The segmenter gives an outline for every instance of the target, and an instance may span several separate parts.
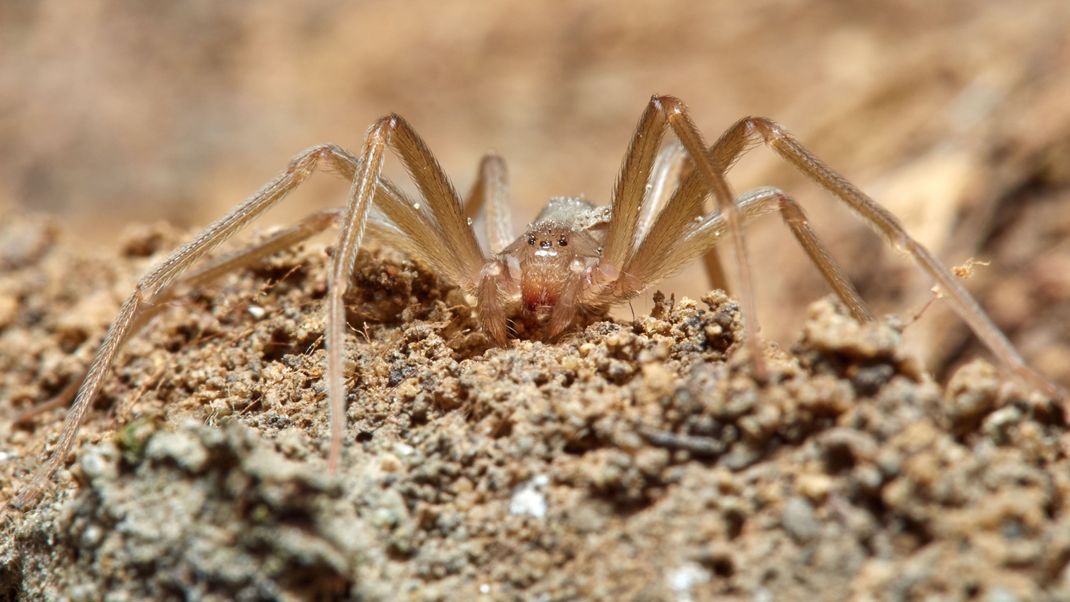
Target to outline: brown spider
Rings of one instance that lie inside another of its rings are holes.
[[[345,321],[343,299],[364,233],[410,254],[474,297],[481,328],[499,345],[507,345],[509,318],[533,322],[551,339],[567,330],[582,315],[603,312],[611,305],[631,298],[692,260],[705,255],[711,280],[723,282],[714,246],[727,231],[731,235],[749,358],[755,378],[762,382],[766,373],[757,330],[750,270],[741,229],[744,220],[777,210],[837,295],[860,322],[874,319],[847,278],[819,241],[798,204],[778,189],[763,188],[735,198],[725,178],[726,171],[749,147],[762,142],[841,199],[896,248],[908,254],[935,282],[957,313],[996,356],[1006,371],[1053,397],[1063,395],[1059,388],[1026,365],[1013,346],[951,273],[906,232],[894,216],[818,159],[773,121],[752,116],[739,120],[708,148],[680,99],[657,95],[649,101],[627,151],[609,207],[597,208],[581,198],[553,198],[523,235],[513,241],[504,161],[491,154],[481,162],[477,180],[464,205],[424,142],[400,115],[388,115],[371,126],[359,156],[335,145],[319,145],[298,153],[286,170],[164,260],[140,280],[107,333],[67,415],[56,447],[14,503],[21,508],[30,502],[69,452],[78,428],[118,350],[127,338],[158,312],[158,308],[181,289],[204,282],[304,240],[338,222],[341,228],[329,273],[326,307],[326,367],[330,428],[328,469],[333,472],[339,463],[344,427],[343,350]],[[320,211],[258,245],[212,261],[189,276],[178,277],[196,261],[284,197],[313,173],[322,160],[352,183],[345,209]],[[380,173],[388,147],[400,159],[420,191],[420,201],[410,199]],[[490,256],[481,251],[471,224],[474,215],[485,211]],[[706,215],[703,202],[712,193],[719,210]],[[661,144],[670,129],[681,144]]]

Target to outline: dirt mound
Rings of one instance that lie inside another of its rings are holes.
[[[735,346],[741,331],[735,302],[716,291],[697,301],[659,297],[653,312],[630,321],[599,321],[555,344],[516,340],[503,349],[488,345],[459,292],[393,253],[362,254],[349,312],[347,433],[342,475],[325,475],[326,424],[322,341],[325,250],[310,244],[183,297],[127,344],[81,432],[79,450],[38,505],[27,513],[5,512],[0,540],[0,598],[39,597],[56,590],[76,599],[97,599],[109,592],[131,598],[278,599],[649,599],[874,599],[1029,600],[1070,598],[1067,439],[1063,409],[1005,382],[982,360],[966,365],[943,390],[900,347],[900,334],[890,323],[861,327],[829,300],[813,304],[799,340],[790,350],[768,347],[772,383],[757,387]],[[49,222],[6,215],[0,236],[0,411],[9,418],[62,391],[85,369],[105,326],[139,274],[181,238],[162,226],[129,230],[117,255],[76,256]],[[48,411],[20,425],[0,423],[1,501],[8,501],[59,433],[58,411]]]

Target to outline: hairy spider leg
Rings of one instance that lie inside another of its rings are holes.
[[[766,371],[758,329],[750,268],[735,198],[723,174],[725,170],[708,150],[700,132],[690,119],[683,103],[671,96],[654,96],[647,104],[627,150],[614,190],[611,203],[613,215],[606,236],[603,255],[591,274],[591,286],[586,296],[589,301],[607,303],[620,296],[621,291],[635,289],[639,283],[624,269],[638,250],[636,237],[644,199],[659,147],[667,131],[671,129],[685,149],[693,165],[716,200],[718,210],[725,218],[734,245],[736,273],[744,324],[745,342],[755,379],[765,381]]]
[[[661,215],[678,216],[694,215],[694,207],[712,190],[734,239],[741,239],[736,207],[722,201],[726,190],[723,174],[748,149],[761,144],[768,146],[806,175],[839,198],[896,249],[907,254],[921,269],[932,277],[946,296],[952,307],[996,357],[1007,372],[1052,397],[1066,397],[1062,389],[1028,366],[1015,348],[958,280],[926,249],[909,235],[893,215],[816,157],[776,123],[766,118],[748,117],[737,122],[706,152],[682,102],[672,97],[656,96],[651,101],[641,123],[646,122],[651,111],[668,113],[667,120],[681,139],[696,167],[683,181]],[[748,312],[753,310],[753,296],[748,284],[749,267],[745,256],[739,252],[742,245],[737,243],[736,255],[737,273],[742,275],[741,299],[746,329]],[[648,238],[663,236],[656,221]],[[652,135],[640,125],[646,139],[657,138],[660,134]],[[678,236],[679,229],[667,228],[673,236]],[[807,236],[804,231],[796,231],[796,237]],[[803,243],[812,258],[816,255]],[[611,268],[620,269],[615,263]]]
[[[56,470],[72,446],[78,429],[100,386],[101,382],[119,349],[132,332],[142,323],[144,317],[159,300],[169,294],[168,289],[190,265],[234,234],[293,190],[313,172],[321,159],[332,152],[332,146],[322,145],[304,150],[292,159],[287,169],[270,181],[223,217],[207,227],[191,240],[177,249],[140,279],[133,292],[122,305],[118,315],[103,338],[99,349],[66,416],[58,442],[49,459],[40,466],[13,502],[14,507],[24,507],[33,501],[45,482]]]
[[[803,173],[839,198],[898,251],[906,254],[926,273],[930,276],[945,295],[951,307],[998,359],[1005,371],[1049,396],[1059,398],[1065,397],[1065,392],[1038,372],[1029,367],[1008,339],[987,315],[958,279],[922,245],[910,236],[895,216],[825,164],[774,121],[759,117],[747,117],[740,120],[725,132],[716,145],[721,164],[731,164],[746,150],[759,144],[768,146]]]
[[[288,168],[179,248],[142,277],[106,333],[67,414],[56,447],[11,503],[16,509],[29,506],[73,446],[76,433],[111,363],[124,342],[160,311],[177,291],[204,283],[313,236],[341,219],[345,219],[328,285],[340,296],[345,288],[336,284],[341,273],[347,282],[366,225],[392,243],[404,237],[406,249],[456,283],[473,291],[472,277],[463,277],[471,263],[462,266],[445,238],[467,230],[460,240],[462,259],[470,262],[476,256],[480,268],[482,254],[467,223],[461,216],[459,200],[422,141],[401,118],[393,114],[378,121],[366,138],[364,158],[359,158],[337,145],[318,145],[302,151],[289,162]],[[353,181],[345,210],[331,209],[314,213],[292,227],[281,230],[255,246],[210,261],[194,273],[179,278],[195,262],[243,228],[301,184],[317,169],[322,159],[327,159],[337,173]],[[394,146],[424,194],[429,196],[430,216],[421,210],[380,174],[383,142],[395,131],[401,131]],[[344,426],[341,387],[336,384],[342,381],[340,329],[334,329],[334,353],[328,348],[328,382],[331,431],[331,444],[328,461],[331,471],[337,466]],[[369,215],[369,194],[389,220]],[[328,305],[328,323],[337,310]],[[444,193],[447,207],[441,208]]]
[[[464,204],[464,212],[467,219],[474,221],[482,211],[485,222],[487,243],[492,254],[499,253],[515,240],[513,228],[509,195],[507,167],[503,157],[490,152],[481,159],[475,181]]]

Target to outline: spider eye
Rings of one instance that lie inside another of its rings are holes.
[[[568,242],[566,238],[563,237],[558,240],[558,245],[563,247],[567,246]]]
[[[527,243],[532,246],[535,245],[535,240],[536,240],[534,236],[529,236],[527,240]]]

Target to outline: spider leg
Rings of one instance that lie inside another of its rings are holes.
[[[588,295],[596,299],[615,296],[610,287],[621,289],[634,288],[637,283],[623,269],[637,250],[636,235],[642,204],[656,154],[667,129],[671,129],[684,147],[707,189],[715,197],[719,211],[725,216],[734,244],[736,272],[740,293],[745,335],[754,377],[760,381],[765,381],[766,371],[758,330],[750,266],[747,257],[740,219],[731,190],[723,174],[728,165],[721,162],[716,155],[709,152],[701,134],[691,120],[683,103],[670,96],[654,96],[649,102],[630,143],[612,197],[612,216],[605,239],[603,255],[591,273],[591,291]]]
[[[672,142],[664,145],[655,158],[648,184],[649,188],[645,200],[641,203],[640,213],[636,226],[636,240],[641,240],[646,237],[659,214],[673,196],[673,192],[678,186],[685,169],[687,161],[686,149],[678,143]]]
[[[202,266],[177,281],[160,293],[154,305],[143,313],[143,321],[138,323],[138,328],[132,329],[132,333],[155,315],[165,302],[174,297],[179,291],[204,284],[228,273],[234,272],[266,258],[282,250],[293,247],[326,230],[337,223],[341,216],[341,209],[331,208],[312,213],[296,224],[274,232],[255,244],[217,258],[210,259]]]
[[[859,322],[873,321],[874,317],[842,269],[817,237],[800,205],[783,191],[769,186],[750,191],[740,196],[735,202],[745,224],[762,215],[778,212],[783,220],[830,286]],[[672,273],[698,255],[705,254],[717,244],[728,228],[725,218],[719,212],[691,221],[682,233],[667,231],[663,224],[671,222],[672,208],[667,208],[664,214],[666,220],[652,228],[650,236],[643,240],[638,251],[624,271],[634,275],[637,281],[645,283]]]
[[[922,245],[908,234],[896,217],[816,157],[778,124],[768,119],[757,117],[748,117],[739,121],[723,134],[718,144],[726,154],[737,155],[756,143],[764,143],[806,175],[831,192],[857,213],[896,249],[909,255],[914,262],[936,282],[951,306],[1008,371],[1050,396],[1060,398],[1065,396],[1065,392],[1041,374],[1030,368],[1001,330],[997,327],[956,277]]]
[[[708,250],[702,257],[703,269],[707,276],[708,283],[711,288],[721,289],[729,292],[728,279],[722,262],[716,248],[715,247]]]
[[[665,145],[656,157],[650,178],[649,189],[646,200],[642,203],[641,212],[637,226],[636,241],[642,241],[646,239],[655,221],[664,209],[678,195],[673,191],[677,191],[684,173],[693,173],[692,169],[687,168],[688,158],[686,150],[682,145],[675,141]],[[710,288],[729,289],[726,275],[716,247],[710,249],[701,257]],[[693,213],[692,218],[700,219],[704,216],[701,203],[692,209]],[[704,196],[704,191],[699,191],[700,195]]]
[[[382,208],[387,217],[410,235],[418,247],[433,247],[437,243],[445,243],[432,253],[441,264],[447,277],[466,290],[476,291],[485,261],[474,235],[463,213],[460,199],[432,154],[423,141],[402,117],[392,114],[377,121],[368,132],[356,169],[342,228],[328,279],[327,310],[327,381],[331,436],[328,457],[328,471],[334,473],[339,462],[345,422],[344,410],[343,349],[345,338],[344,296],[363,236],[372,200],[377,197],[385,150],[389,148],[402,162],[416,184],[428,206],[426,213],[419,204],[413,204],[411,214],[398,204],[388,203]],[[434,225],[430,231],[420,226]],[[391,194],[379,195],[388,200]]]
[[[501,281],[507,277],[507,268],[499,261],[493,260],[487,263],[481,275],[477,296],[478,300],[478,314],[481,327],[494,341],[498,345],[503,347],[507,344],[508,326],[505,311],[501,298]]]
[[[499,253],[513,241],[515,237],[512,228],[511,208],[509,202],[508,173],[505,161],[501,156],[492,153],[484,156],[479,165],[477,178],[464,202],[464,212],[467,219],[475,220],[481,210],[484,212],[487,240],[492,255]]]
[[[177,249],[140,279],[133,292],[122,305],[116,318],[105,335],[67,414],[56,446],[49,458],[36,470],[30,481],[11,504],[20,509],[31,503],[44,484],[57,469],[72,447],[78,429],[116,354],[130,334],[142,326],[146,320],[156,313],[159,302],[172,294],[171,286],[190,265],[237,232],[250,222],[279,201],[311,175],[323,158],[342,151],[333,145],[319,145],[298,153],[290,162],[288,168],[246,199],[227,214],[207,227],[191,240]]]
[[[1052,397],[1064,397],[1065,391],[1028,366],[1015,348],[958,280],[923,246],[911,237],[891,213],[821,161],[776,123],[766,118],[746,117],[730,127],[709,150],[706,161],[700,161],[696,172],[685,177],[676,194],[701,200],[706,195],[702,185],[711,181],[709,169],[703,170],[702,165],[727,169],[746,151],[761,144],[768,146],[806,175],[831,192],[857,213],[896,249],[909,255],[919,267],[933,279],[945,295],[949,303],[975,334],[993,353],[1007,371]],[[677,128],[687,131],[689,122],[682,102],[663,96],[660,101],[666,106],[671,106],[677,118]],[[727,216],[728,228],[734,233],[731,216]],[[696,148],[694,141],[688,146],[689,150]]]
[[[337,209],[326,209],[314,213],[304,218],[296,225],[279,230],[256,244],[208,261],[205,265],[190,273],[178,278],[159,293],[151,305],[144,306],[135,323],[130,326],[127,338],[136,334],[157,315],[168,307],[167,303],[181,292],[210,282],[224,275],[255,263],[283,249],[294,246],[325,230],[337,221],[341,211]],[[19,413],[12,421],[13,425],[24,423],[41,413],[53,409],[67,406],[74,397],[88,373],[84,370],[71,380],[71,384],[56,396]]]
[[[368,221],[374,237],[406,252],[476,296],[479,320],[482,328],[500,346],[507,345],[508,325],[500,291],[511,282],[512,278],[505,263],[493,258],[482,263],[475,276],[471,276],[472,266],[462,267],[448,252],[454,245],[432,217],[388,180],[382,179],[373,207],[386,219]],[[491,220],[505,226],[503,232],[509,229],[507,200],[505,194],[504,163],[489,157],[484,159],[480,169],[483,179],[488,184],[481,193],[478,184],[473,190],[464,211],[477,211],[473,204],[488,196],[493,205],[499,205],[498,215],[506,218]],[[340,158],[335,168],[344,176],[353,178],[359,161],[351,155],[348,159]],[[465,216],[465,227],[471,230]]]
[[[821,242],[801,207],[793,198],[775,188],[767,188],[755,191],[758,200],[767,198],[776,202],[783,219],[811,260],[822,274],[826,281],[847,307],[857,321],[864,323],[876,321],[847,276]]]
[[[764,381],[766,377],[765,363],[761,348],[752,275],[742,231],[741,218],[737,209],[731,189],[723,175],[730,164],[721,161],[713,154],[709,152],[700,132],[691,119],[685,105],[678,99],[667,96],[656,97],[650,100],[650,106],[667,114],[667,122],[689,154],[698,173],[715,198],[719,212],[724,215],[733,242],[736,272],[746,340],[745,344],[749,349],[754,376],[759,381]]]
[[[513,229],[509,196],[507,167],[503,158],[491,152],[482,158],[478,170],[477,179],[467,197],[464,206],[466,218],[470,221],[476,219],[480,212],[484,212],[487,242],[493,255],[499,254],[512,243],[515,236]],[[511,279],[507,266],[498,259],[492,259],[486,263],[481,271],[477,294],[478,315],[481,327],[498,346],[506,346],[508,337],[508,324],[501,291],[506,281]]]
[[[596,285],[605,284],[617,280],[623,267],[633,251],[640,218],[640,211],[658,150],[666,129],[667,121],[659,106],[651,101],[641,117],[626,154],[612,194],[612,217],[607,227],[601,258],[591,276]]]
[[[176,279],[191,265],[286,196],[311,175],[324,158],[342,175],[353,179],[334,262],[328,277],[328,359],[327,372],[332,440],[328,462],[329,470],[337,466],[343,431],[341,349],[344,332],[344,314],[341,310],[341,299],[367,223],[371,198],[384,199],[386,216],[404,232],[413,234],[422,250],[437,246],[428,240],[446,237],[454,244],[437,245],[438,251],[423,254],[445,265],[447,278],[472,290],[483,258],[472,232],[461,215],[460,204],[448,181],[422,141],[400,117],[391,115],[377,122],[367,135],[361,160],[335,145],[320,145],[304,150],[292,159],[288,168],[173,253],[141,278],[108,330],[65,419],[58,443],[47,461],[40,466],[13,502],[14,507],[28,506],[71,449],[79,427],[114,357],[130,334],[145,321]],[[432,215],[420,212],[418,206],[399,207],[403,198],[386,179],[380,179],[383,150],[387,141],[404,162],[427,200]],[[227,260],[206,266],[201,273],[207,278],[214,269],[223,269]]]
[[[585,267],[582,262],[575,260],[569,267],[569,272],[563,288],[552,310],[548,327],[548,333],[551,339],[555,338],[567,329],[572,322],[576,315],[585,282]]]

